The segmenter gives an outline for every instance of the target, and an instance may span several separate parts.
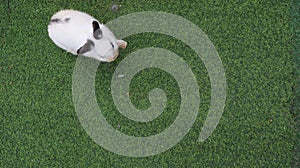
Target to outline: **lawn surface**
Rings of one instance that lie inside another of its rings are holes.
[[[297,81],[299,95],[299,70],[295,71],[295,60],[293,51],[297,48],[299,64],[299,48],[293,47],[298,42],[293,34],[297,29],[296,24],[291,24],[299,15],[299,3],[294,2],[294,9],[291,13],[291,2],[287,0],[257,0],[253,1],[241,0],[208,1],[168,0],[157,1],[137,0],[116,1],[122,6],[115,12],[111,11],[112,1],[104,0],[100,1],[58,0],[39,1],[29,0],[2,0],[0,6],[0,46],[0,140],[0,167],[184,167],[282,167],[299,166],[296,160],[299,155],[299,129],[297,134],[295,121],[300,105],[296,99]],[[195,74],[198,82],[201,101],[198,117],[190,132],[174,147],[158,155],[142,158],[133,158],[114,154],[96,144],[87,134],[79,122],[72,100],[72,75],[77,57],[63,51],[50,40],[47,33],[47,26],[52,15],[59,10],[69,8],[84,11],[94,16],[102,22],[106,23],[120,16],[141,11],[163,11],[181,16],[195,24],[206,33],[216,48],[224,66],[227,80],[227,96],[225,109],[219,124],[211,136],[203,144],[197,141],[210,105],[210,83],[208,74],[204,65],[191,48],[179,40],[163,34],[145,33],[132,36],[125,39],[129,44],[127,50],[121,50],[119,59],[111,63],[101,63],[97,71],[96,80],[96,92],[98,104],[107,120],[113,127],[129,135],[140,136],[148,136],[156,134],[170,126],[175,119],[179,109],[180,94],[176,81],[168,73],[155,68],[142,71],[132,80],[130,87],[131,100],[139,109],[147,109],[150,105],[148,98],[149,91],[157,87],[164,89],[168,97],[167,107],[162,115],[152,121],[145,123],[134,122],[121,115],[114,105],[110,90],[111,77],[118,64],[131,52],[151,46],[169,49],[183,58]]]

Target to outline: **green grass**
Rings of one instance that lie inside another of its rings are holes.
[[[122,6],[118,12],[109,11],[113,1],[106,0],[100,1],[92,0],[88,1],[62,0],[41,1],[37,2],[32,0],[10,1],[3,0],[0,6],[1,16],[0,37],[0,136],[0,167],[146,167],[282,167],[299,166],[299,128],[297,133],[295,128],[299,127],[299,87],[299,51],[299,47],[293,52],[299,41],[299,29],[293,23],[291,28],[291,2],[286,0],[257,0],[249,1],[227,0],[215,2],[210,0],[193,2],[188,0],[164,1],[132,0],[118,1]],[[72,75],[76,60],[76,57],[61,50],[48,38],[47,27],[50,18],[57,10],[71,8],[87,12],[105,23],[125,14],[142,11],[162,11],[182,16],[197,25],[206,33],[216,48],[224,65],[227,81],[227,96],[225,110],[217,128],[203,144],[197,141],[202,126],[210,106],[210,84],[208,75],[203,63],[189,47],[175,38],[160,34],[146,33],[129,37],[125,39],[130,44],[126,50],[122,50],[119,58],[113,63],[101,63],[98,69],[96,79],[96,92],[98,103],[104,115],[112,126],[129,135],[142,136],[153,135],[160,132],[172,124],[178,111],[180,95],[176,81],[168,74],[158,69],[147,69],[136,75],[130,87],[132,101],[139,109],[147,109],[150,105],[147,97],[150,90],[156,87],[164,88],[168,97],[167,107],[162,115],[149,123],[138,123],[121,116],[115,107],[109,90],[112,75],[118,64],[129,54],[138,49],[154,46],[169,49],[182,57],[194,72],[200,88],[201,104],[198,117],[192,129],[182,141],[169,150],[158,155],[144,158],[131,158],[112,153],[99,146],[88,136],[78,120],[72,100]],[[294,19],[299,18],[299,2],[294,1]],[[298,83],[298,98],[294,93],[292,88],[297,88]],[[293,59],[297,52],[298,65]],[[298,125],[294,122],[298,113]],[[291,106],[296,102],[298,109]],[[298,33],[296,37],[293,31]]]
[[[292,18],[290,24],[294,34],[292,43],[294,47],[293,50],[294,59],[295,67],[295,87],[293,88],[295,97],[292,108],[293,113],[295,116],[295,126],[297,134],[296,140],[295,161],[294,167],[299,167],[300,165],[300,47],[300,36],[299,32],[300,28],[300,9],[299,11],[300,5],[300,1],[295,0],[293,1],[293,5],[291,8],[291,14]]]

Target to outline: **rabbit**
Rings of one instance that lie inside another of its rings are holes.
[[[80,11],[68,9],[69,10],[62,10],[53,15],[48,26],[48,34],[50,38],[56,45],[65,50],[75,55],[82,55],[88,57],[93,58],[102,62],[111,62],[115,60],[119,54],[118,48],[126,49],[127,42],[123,40],[117,40],[115,36],[106,26],[102,24],[97,20],[88,14]]]

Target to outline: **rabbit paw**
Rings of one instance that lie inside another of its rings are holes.
[[[123,40],[117,40],[117,44],[119,47],[120,48],[125,49],[127,46],[127,42]]]

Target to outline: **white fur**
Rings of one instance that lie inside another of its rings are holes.
[[[119,47],[124,49],[127,45],[126,41],[121,40],[117,40],[113,33],[105,26],[97,20],[91,16],[83,12],[72,10],[62,10],[53,15],[51,18],[50,24],[48,26],[48,32],[49,36],[54,43],[61,48],[77,56],[77,50],[80,48],[89,40],[93,42],[94,46],[91,50],[82,54],[84,56],[93,58],[99,60],[99,61],[110,62],[115,60],[119,53],[118,51]],[[99,25],[102,32],[102,38],[98,40],[94,38],[93,33],[93,29],[92,22],[97,21]]]

